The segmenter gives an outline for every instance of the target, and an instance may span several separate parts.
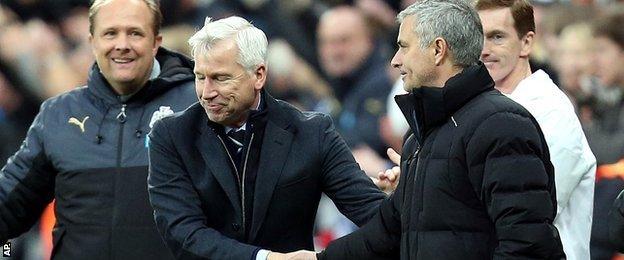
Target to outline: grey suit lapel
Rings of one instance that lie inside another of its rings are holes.
[[[292,133],[276,125],[276,124],[268,120],[265,130],[265,134],[262,146],[255,187],[253,207],[253,219],[250,236],[250,241],[254,240],[265,218],[272,195],[277,182],[280,177],[290,150],[293,137]]]
[[[206,123],[204,122],[201,127],[199,139],[196,143],[198,149],[211,173],[217,180],[226,194],[237,213],[241,215],[241,205],[238,185],[235,181],[232,170],[230,166],[230,160],[221,142],[214,131],[208,127]]]

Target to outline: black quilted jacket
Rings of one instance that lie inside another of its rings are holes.
[[[558,232],[552,223],[556,213],[556,202],[553,169],[544,137],[535,119],[523,108],[494,89],[494,83],[483,65],[479,64],[468,68],[446,82],[443,88],[423,87],[395,98],[410,124],[413,134],[407,138],[402,155],[401,170],[403,174],[396,192],[380,206],[380,213],[365,226],[351,235],[337,241],[319,255],[321,259],[360,259],[393,258],[426,260],[461,259],[560,259],[564,256]]]

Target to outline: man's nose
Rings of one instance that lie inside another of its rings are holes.
[[[218,93],[217,92],[211,79],[206,78],[203,82],[202,97],[205,99],[211,99],[217,96]]]
[[[402,63],[401,58],[398,51],[397,51],[393,57],[391,61],[391,66],[397,69],[399,69]]]
[[[490,55],[490,51],[491,43],[488,42],[490,41],[484,40],[483,47],[481,54],[481,58],[486,57]]]
[[[115,50],[125,50],[129,49],[129,43],[127,35],[121,34],[116,38],[115,43]]]

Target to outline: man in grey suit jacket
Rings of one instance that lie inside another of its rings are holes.
[[[313,226],[320,195],[324,192],[335,202],[341,212],[357,224],[362,225],[373,216],[384,195],[360,169],[343,140],[335,130],[331,119],[323,114],[302,112],[285,102],[274,99],[263,89],[266,78],[265,56],[267,43],[266,35],[241,17],[231,17],[215,21],[207,20],[205,26],[189,40],[195,61],[196,91],[200,102],[181,113],[161,120],[155,125],[150,135],[149,152],[150,158],[149,193],[159,231],[176,257],[182,259],[269,259],[280,256],[277,252],[293,251],[299,249],[313,249]]]

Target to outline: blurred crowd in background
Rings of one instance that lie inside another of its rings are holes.
[[[400,152],[403,137],[408,127],[392,98],[403,92],[398,72],[390,67],[390,60],[395,51],[398,26],[395,21],[396,13],[414,1],[401,0],[161,0],[161,8],[164,16],[162,34],[164,47],[189,54],[187,40],[204,22],[206,15],[217,19],[232,15],[243,16],[267,33],[269,40],[268,61],[270,65],[268,84],[269,93],[277,98],[289,101],[304,110],[315,110],[331,114],[338,129],[348,143],[363,170],[371,177],[391,166],[384,151],[389,146]],[[606,215],[613,200],[624,187],[624,4],[609,0],[593,0],[551,1],[533,1],[537,26],[537,41],[532,54],[532,69],[544,69],[572,100],[591,147],[598,161],[592,241],[592,259],[610,259],[619,257],[607,241]],[[88,0],[1,0],[0,5],[0,159],[3,163],[17,150],[42,101],[66,91],[86,84],[88,72],[94,61],[89,41]],[[324,199],[318,215],[316,244],[319,249],[332,240],[352,231],[356,227],[339,214],[328,199]],[[40,259],[46,247],[38,229],[18,239],[14,259]]]

